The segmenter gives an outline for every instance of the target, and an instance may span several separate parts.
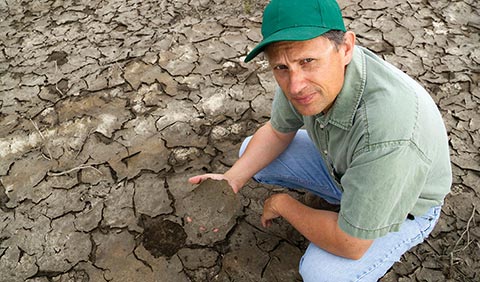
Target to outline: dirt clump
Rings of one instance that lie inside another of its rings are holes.
[[[208,179],[203,182],[180,201],[177,202],[177,215],[181,216],[185,223],[184,229],[188,235],[187,241],[194,244],[211,245],[214,243],[225,239],[226,234],[233,228],[236,223],[237,217],[241,215],[242,207],[240,197],[234,193],[227,181],[223,180],[220,181],[216,180]]]

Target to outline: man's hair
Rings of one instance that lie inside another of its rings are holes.
[[[321,35],[324,37],[330,40],[334,45],[337,50],[338,50],[340,46],[344,44],[344,38],[345,32],[340,30],[331,30]]]

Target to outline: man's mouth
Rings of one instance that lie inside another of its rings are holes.
[[[292,99],[298,103],[298,104],[305,105],[309,104],[313,98],[314,95],[312,94],[303,96],[299,97],[296,97]]]

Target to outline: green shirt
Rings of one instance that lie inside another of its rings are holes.
[[[324,159],[342,194],[338,223],[341,229],[352,236],[365,239],[374,239],[399,229],[409,213],[413,215],[423,215],[430,207],[442,204],[445,195],[449,192],[452,180],[447,133],[440,114],[434,102],[427,92],[416,82],[398,69],[381,59],[367,49],[356,46],[352,60],[347,67],[344,85],[332,106],[326,114],[321,113],[313,116],[302,116],[293,107],[278,87],[272,106],[271,123],[276,130],[285,133],[295,131],[304,126]]]

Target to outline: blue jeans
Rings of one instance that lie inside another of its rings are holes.
[[[337,281],[376,281],[382,277],[395,262],[399,260],[404,253],[416,245],[424,241],[433,229],[440,215],[441,206],[432,207],[424,216],[417,216],[412,220],[407,218],[398,232],[392,232],[375,240],[369,249],[360,260],[352,260],[340,257],[327,252],[311,243],[304,254],[300,262],[299,271],[305,282]],[[323,198],[333,204],[339,204],[342,194],[329,174],[324,162],[305,130],[299,130],[289,147],[274,161],[254,176],[255,180],[262,183],[278,185],[294,189],[305,189]],[[243,143],[239,154],[242,155],[251,137],[248,137]]]

